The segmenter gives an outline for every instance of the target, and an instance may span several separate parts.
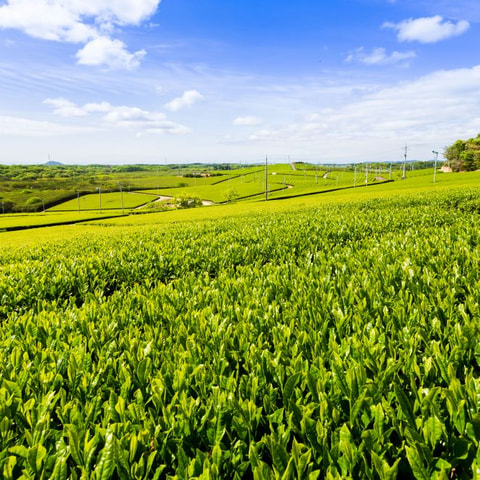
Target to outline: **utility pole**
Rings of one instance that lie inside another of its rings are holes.
[[[266,154],[265,161],[265,201],[269,200],[268,199],[268,158]]]
[[[101,187],[96,187],[97,191],[98,189],[99,195],[99,212],[102,213],[101,200]]]
[[[123,194],[122,185],[120,182],[119,186],[120,188],[121,204],[122,210],[122,214],[124,214],[124,207]]]
[[[408,147],[409,146],[405,145],[404,150],[404,157],[403,170],[403,174],[402,179],[405,180],[406,178],[406,163],[407,159]]]
[[[432,152],[435,156],[434,172],[433,177],[433,183],[437,182],[436,181],[437,162],[438,160],[438,151],[436,151],[432,150]]]
[[[389,172],[389,180],[393,179],[392,178],[392,163],[390,163]]]

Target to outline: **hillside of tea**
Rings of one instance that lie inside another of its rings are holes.
[[[0,214],[54,211],[68,211],[115,210],[134,209],[162,198],[184,196],[217,203],[263,197],[266,189],[271,198],[286,197],[369,184],[381,183],[390,179],[399,179],[401,174],[400,165],[396,164],[394,168],[385,164],[377,165],[375,169],[364,165],[323,166],[303,163],[299,164],[268,164],[266,174],[264,165],[236,165],[198,164],[176,165],[82,165],[0,165]],[[417,162],[418,172],[424,173],[429,171],[428,167],[431,162]]]
[[[364,188],[355,200],[339,196],[307,198],[301,207],[298,200],[233,205],[132,217],[151,224],[127,224],[130,217],[51,229],[48,240],[35,242],[31,231],[0,233],[6,247],[0,253],[0,470],[2,478],[108,479],[187,478],[446,478],[477,478],[480,466],[480,317],[480,195],[477,188],[411,189],[387,198],[387,185],[377,187],[378,199]],[[187,217],[193,213],[208,212],[205,218]]]

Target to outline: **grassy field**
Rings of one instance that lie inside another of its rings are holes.
[[[263,202],[263,196],[259,196],[257,200],[246,202],[235,202],[231,204],[219,205],[202,208],[168,211],[143,215],[137,215],[108,220],[96,221],[97,225],[145,225],[164,224],[243,216],[269,214],[292,211],[305,208],[362,202],[374,201],[378,199],[411,198],[429,192],[459,191],[480,187],[480,172],[473,172],[466,174],[459,174],[438,176],[435,185],[429,175],[420,175],[409,177],[404,181],[398,181],[382,184],[372,184],[367,187],[363,187],[327,192],[311,196]]]
[[[103,221],[99,223],[133,225],[195,220],[222,217],[233,215],[245,215],[294,209],[334,202],[353,202],[385,197],[392,198],[401,195],[413,195],[428,191],[437,191],[447,189],[459,189],[480,186],[480,172],[452,174],[437,173],[436,184],[432,183],[434,170],[408,172],[407,179],[385,184],[376,184],[373,180],[366,188],[362,184],[357,188],[348,188],[344,190],[325,192],[314,196],[264,202],[264,184],[260,180],[262,172],[257,169],[255,173],[245,174],[209,187],[193,186],[191,191],[185,187],[169,190],[169,194],[187,194],[211,197],[219,202],[228,200],[228,195],[231,190],[248,194],[259,192],[256,196],[249,197],[248,201],[237,201],[230,205],[225,205],[177,211],[165,211]],[[0,216],[0,230],[10,226],[23,226],[54,223],[62,221],[88,220],[93,215],[98,218],[98,193],[81,198],[81,210],[92,209],[88,212],[81,212],[82,217],[78,216],[78,203],[76,199],[58,206],[48,214],[23,214]],[[281,183],[276,184],[281,190],[277,193],[269,192],[269,198],[320,191],[315,181],[315,173],[307,172],[307,183],[301,184],[305,179],[303,174],[298,177],[295,189],[284,189]],[[143,192],[124,192],[124,205],[127,210],[142,204],[146,198],[154,198],[159,192],[168,193],[165,189],[156,189]],[[102,194],[102,205],[108,215],[121,213],[120,193]],[[344,183],[338,188],[353,187],[353,172],[344,172],[338,174],[343,176]],[[270,178],[283,180],[278,173]],[[42,232],[36,232],[34,238],[41,238]],[[57,210],[59,217],[50,216]],[[71,209],[61,215],[59,211]],[[31,239],[24,238],[29,244]],[[357,178],[363,178],[357,172]]]
[[[166,188],[161,190],[161,194],[174,197],[182,195],[187,195],[218,203],[226,202],[231,198],[238,199],[236,198],[250,197],[261,193],[266,189],[260,175],[250,174],[245,174],[213,185],[207,185],[173,188]],[[283,185],[277,184],[272,187],[282,189]]]
[[[27,478],[312,478],[474,478],[480,468],[480,367],[477,337],[480,333],[480,269],[480,172],[440,176],[434,185],[429,175],[412,176],[403,181],[275,201],[247,202],[139,215],[29,231],[0,233],[0,319],[0,475],[6,479]]]
[[[268,193],[270,198],[277,198],[287,196],[293,197],[299,195],[335,189],[364,185],[367,178],[368,183],[380,182],[375,173],[371,173],[366,176],[363,172],[356,174],[352,171],[329,171],[321,170],[317,172],[307,171],[303,172],[293,171],[291,166],[281,165],[274,165],[269,167],[267,178],[268,186]],[[172,196],[185,195],[194,196],[217,203],[227,202],[231,199],[250,199],[257,196],[259,198],[265,194],[265,174],[263,169],[245,169],[236,170],[237,175],[212,185],[194,185],[177,188],[166,188],[161,190],[162,195]]]
[[[101,210],[117,210],[122,208],[122,200],[125,209],[133,209],[155,200],[159,197],[152,193],[127,192],[119,193],[121,192],[95,194],[85,195],[73,200],[67,201],[49,209],[50,212],[61,211],[76,211],[95,210],[99,211],[101,206]]]
[[[21,475],[96,476],[106,470],[106,478],[150,478],[155,474],[181,478],[199,476],[208,471],[220,477],[295,478],[382,478],[388,476],[408,478],[471,478],[478,467],[477,365],[476,338],[478,327],[478,251],[480,173],[438,176],[435,185],[429,175],[411,175],[404,181],[270,202],[247,202],[110,219],[67,226],[1,233],[0,284],[2,327],[0,350],[5,434],[0,439],[0,468],[5,479]],[[77,213],[3,216],[4,225],[23,225],[28,218],[41,222],[79,217]],[[36,424],[21,420],[37,417]]]
[[[0,165],[0,212],[13,213],[17,212],[40,211],[62,201],[74,198],[79,191],[82,195],[96,192],[97,187],[106,192],[119,191],[120,183],[125,191],[129,191],[154,188],[159,189],[167,187],[172,188],[197,185],[209,185],[223,178],[228,178],[232,174],[227,172],[221,174],[215,171],[215,166],[202,165],[166,166],[137,165],[112,167],[99,165],[81,166],[48,166],[44,165],[18,166],[10,166]]]
[[[34,227],[39,227],[49,225],[74,223],[91,220],[93,217],[95,219],[112,216],[112,212],[101,214],[98,212],[83,212],[79,213],[65,212],[56,213],[46,212],[47,213],[25,214],[7,214],[0,216],[0,231],[10,229]],[[29,235],[35,235],[30,232]],[[121,212],[117,212],[117,214],[121,214]]]
[[[228,201],[232,198],[250,198],[256,195],[260,196],[265,190],[263,165],[242,166],[230,166],[225,170],[219,170],[218,166],[206,165],[171,165],[155,166],[141,165],[111,167],[107,166],[0,166],[0,213],[36,212],[53,208],[57,211],[63,209],[68,211],[78,209],[74,199],[79,192],[83,199],[89,194],[95,194],[100,187],[105,194],[119,191],[121,186],[125,192],[143,191],[164,196],[174,196],[184,194],[219,203]],[[286,195],[291,196],[336,188],[341,188],[365,183],[365,165],[355,167],[358,171],[354,175],[354,166],[325,166],[309,164],[273,164],[268,166],[268,181],[271,197],[276,198]],[[385,166],[369,166],[368,183],[374,182],[376,178],[390,178],[390,170]],[[395,180],[401,177],[401,169],[396,165],[391,176]],[[424,175],[426,170],[408,170],[408,176]],[[112,201],[107,208],[120,208],[120,202]],[[98,208],[92,205],[81,205],[81,209]],[[59,206],[64,199],[67,205]],[[282,193],[282,189],[288,190]]]

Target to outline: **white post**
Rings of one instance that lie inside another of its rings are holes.
[[[402,179],[406,180],[406,163],[407,157],[408,147],[409,146],[405,145],[404,150],[404,157],[403,170],[403,174]]]
[[[268,159],[266,154],[265,161],[265,201],[269,200],[268,199]]]
[[[120,189],[121,199],[122,214],[124,214],[124,206],[123,195],[122,184],[119,184]]]
[[[438,160],[438,152],[432,150],[432,152],[435,156],[434,170],[433,179],[433,183],[437,182],[436,181],[437,162]]]
[[[101,200],[101,188],[99,187],[95,188],[99,191],[99,212],[102,213]]]

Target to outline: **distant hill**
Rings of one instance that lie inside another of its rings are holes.
[[[63,163],[56,161],[49,161],[45,163],[45,165],[50,166],[60,166],[64,165]]]

